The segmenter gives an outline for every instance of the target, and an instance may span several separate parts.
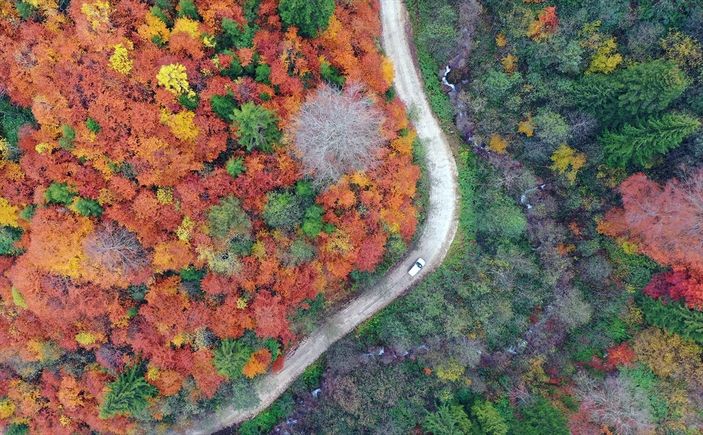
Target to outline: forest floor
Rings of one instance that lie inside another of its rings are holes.
[[[418,136],[426,148],[427,169],[430,180],[430,189],[428,213],[420,238],[403,259],[380,280],[326,321],[286,355],[284,367],[280,371],[263,376],[256,385],[259,403],[255,408],[241,409],[227,407],[191,423],[190,427],[182,429],[181,433],[196,434],[209,434],[246,420],[258,414],[274,402],[308,366],[314,363],[331,345],[400,296],[442,262],[455,236],[458,219],[457,168],[450,145],[429,106],[411,49],[412,40],[407,12],[402,0],[381,0],[381,9],[383,29],[383,46],[386,54],[395,64],[395,88],[399,97],[414,114],[413,120]],[[418,257],[426,259],[426,266],[415,278],[410,277],[407,272]]]

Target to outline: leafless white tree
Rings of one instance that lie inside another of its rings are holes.
[[[628,378],[622,375],[610,376],[603,381],[597,380],[584,373],[578,373],[576,377],[577,393],[582,401],[582,406],[588,409],[595,423],[604,424],[614,428],[618,434],[629,435],[652,433],[654,426],[647,397],[642,390],[636,388]]]
[[[148,264],[148,258],[144,249],[138,239],[136,235],[123,227],[113,222],[108,222],[101,225],[90,235],[86,239],[84,243],[84,251],[86,256],[91,260],[101,265],[105,268],[112,271],[116,271],[125,276],[144,267]]]
[[[589,322],[594,309],[583,297],[579,290],[573,287],[569,287],[561,294],[557,295],[551,307],[551,311],[555,313],[570,331]]]
[[[382,113],[364,93],[362,87],[357,84],[350,84],[342,92],[326,85],[321,86],[314,95],[308,98],[293,121],[291,135],[294,140],[296,150],[306,172],[313,176],[316,182],[321,185],[332,183],[345,173],[369,169],[376,163],[378,151],[384,142],[380,129],[384,119]]]
[[[684,198],[691,206],[691,211],[697,218],[692,219],[692,225],[684,230],[686,234],[690,237],[700,236],[703,231],[703,170],[698,170],[688,177],[684,184],[685,188],[683,192]]]

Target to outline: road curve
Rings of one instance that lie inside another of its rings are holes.
[[[402,0],[381,0],[382,29],[383,48],[395,65],[395,88],[399,97],[409,108],[413,107],[417,114],[415,125],[418,135],[426,147],[427,165],[430,181],[429,207],[425,224],[417,243],[398,266],[392,269],[375,285],[368,289],[325,322],[286,356],[284,368],[278,372],[265,375],[256,383],[255,389],[259,399],[259,406],[247,409],[237,409],[226,407],[199,420],[192,421],[188,427],[182,428],[177,432],[195,435],[212,433],[253,417],[273,403],[307,367],[313,363],[334,343],[401,295],[415,283],[442,262],[456,233],[458,215],[457,170],[451,149],[427,102],[422,83],[411,52],[408,17]],[[406,272],[420,255],[428,263],[416,278],[411,278]]]

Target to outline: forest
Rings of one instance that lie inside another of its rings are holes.
[[[283,357],[318,317],[355,294],[356,282],[403,253],[412,240],[422,214],[415,134],[393,89],[394,67],[379,49],[379,1],[289,0],[16,0],[0,2],[0,429],[9,434],[160,433],[231,402],[243,406],[253,401],[252,380],[285,363]]]
[[[538,435],[547,434],[700,434],[703,430],[703,166],[703,3],[691,0],[406,0],[419,65],[430,105],[456,148],[461,204],[459,231],[445,263],[408,293],[334,346],[265,412],[231,433],[337,433]]]

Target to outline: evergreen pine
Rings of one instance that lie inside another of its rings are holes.
[[[674,63],[661,60],[656,60],[649,62],[637,64],[609,75],[602,75],[596,74],[588,75],[575,86],[572,96],[575,104],[583,109],[592,113],[606,125],[615,126],[661,112],[683,93],[690,83],[687,77]]]
[[[279,6],[279,13],[283,22],[287,27],[292,26],[296,26],[299,30],[300,34],[307,37],[314,37],[327,28],[335,7],[335,0],[281,0]]]
[[[139,365],[135,365],[121,373],[117,380],[111,383],[108,387],[108,391],[101,406],[100,413],[100,418],[109,418],[116,415],[137,415],[143,412],[146,408],[148,404],[148,399],[158,394],[157,389],[146,381],[143,375],[143,368]]]
[[[626,124],[617,132],[606,131],[600,139],[605,151],[607,160],[610,165],[618,167],[626,167],[631,164],[641,167],[650,167],[657,156],[662,155],[679,146],[683,140],[699,129],[701,124],[698,119],[684,114],[668,114],[661,117],[649,119],[637,125]]]

